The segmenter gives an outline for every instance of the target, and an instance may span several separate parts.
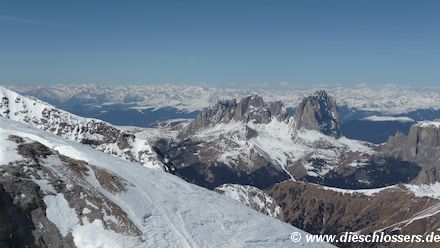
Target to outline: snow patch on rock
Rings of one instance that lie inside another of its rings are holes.
[[[51,222],[55,224],[62,235],[65,236],[70,232],[79,224],[79,220],[74,209],[70,208],[68,203],[63,194],[57,194],[55,195],[46,195],[43,199],[46,205],[46,213],[47,217]]]

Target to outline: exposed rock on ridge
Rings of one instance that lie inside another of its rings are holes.
[[[157,158],[155,153],[150,146],[147,140],[138,138],[134,135],[126,132],[106,122],[100,120],[80,117],[56,108],[49,104],[34,98],[20,95],[4,88],[0,87],[0,117],[6,118],[33,126],[40,129],[45,130],[67,139],[91,146],[96,149],[113,155],[129,161],[138,162],[148,167],[167,169]]]
[[[274,118],[282,122],[286,117],[286,111],[282,102],[278,101],[271,103],[265,103],[261,96],[254,94],[244,98],[238,102],[236,99],[230,100],[219,101],[214,105],[208,108],[205,108],[178,136],[182,138],[194,134],[198,131],[222,123],[228,123],[234,120],[244,122],[254,121],[256,123],[269,123],[273,117]]]

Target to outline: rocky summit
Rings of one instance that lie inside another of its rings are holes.
[[[328,95],[326,91],[321,90],[314,93],[314,94],[303,99],[298,108],[294,117],[294,122],[292,126],[293,131],[299,130],[303,128],[311,130],[316,130],[328,135],[338,138],[341,136],[340,126],[339,115],[337,107],[336,102],[333,98]]]
[[[254,94],[244,98],[237,102],[237,99],[229,100],[219,101],[214,105],[205,109],[200,113],[197,116],[179,135],[179,137],[186,137],[206,128],[214,126],[221,123],[228,123],[232,121],[247,122],[252,121],[256,123],[269,123],[274,118],[281,121],[286,118],[286,111],[282,102],[278,101],[271,103],[265,103],[262,97],[256,94]]]

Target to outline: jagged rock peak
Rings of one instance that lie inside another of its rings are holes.
[[[337,107],[336,102],[333,98],[329,96],[325,90],[318,90],[314,94],[303,99],[298,108],[294,117],[293,132],[302,128],[316,130],[328,135],[338,138],[341,136],[340,126],[339,115]]]
[[[209,107],[200,112],[196,118],[183,130],[179,136],[182,137],[196,133],[197,131],[205,128],[214,126],[221,123],[228,123],[232,120],[246,122],[253,121],[256,123],[269,123],[274,118],[280,121],[286,120],[286,111],[282,102],[278,101],[270,103],[266,103],[260,95],[256,94],[253,94],[243,98],[239,102],[235,99],[218,101],[215,105]]]

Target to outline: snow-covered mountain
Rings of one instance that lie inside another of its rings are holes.
[[[366,111],[374,111],[389,114],[399,114],[421,109],[440,109],[440,88],[432,88],[420,89],[389,85],[385,86],[329,87],[324,86],[305,88],[295,87],[291,88],[282,86],[262,87],[251,89],[229,88],[222,88],[210,86],[196,86],[192,85],[182,86],[164,84],[160,85],[134,85],[106,86],[90,84],[86,85],[64,85],[42,86],[9,86],[14,90],[27,95],[31,95],[54,104],[73,103],[92,103],[96,105],[111,104],[134,104],[133,108],[144,108],[151,107],[156,108],[168,106],[184,110],[200,110],[208,106],[213,105],[220,100],[235,98],[239,99],[256,92],[269,102],[280,100],[284,102],[286,107],[297,107],[303,98],[310,95],[319,89],[324,89],[336,99],[339,105]]]
[[[404,175],[399,175],[390,182],[384,179],[378,185],[372,181],[373,173],[378,173],[377,165],[385,166],[388,171],[394,172],[395,161],[377,156],[371,144],[340,137],[339,122],[339,115],[335,101],[323,90],[303,99],[298,108],[295,116],[288,118],[283,103],[279,101],[266,103],[261,96],[253,94],[240,100],[224,100],[204,110],[190,124],[181,126],[182,130],[176,131],[177,139],[169,138],[150,145],[150,135],[139,135],[126,129],[119,128],[99,120],[80,117],[58,109],[42,101],[29,97],[22,96],[4,88],[0,88],[0,116],[19,121],[81,143],[90,145],[97,149],[124,159],[141,163],[146,166],[171,170],[178,170],[178,175],[192,182],[212,189],[225,183],[236,183],[256,186],[263,189],[286,179],[306,180],[328,185],[352,188],[382,186],[388,185],[401,177],[412,178],[416,167],[408,162],[403,165],[409,169],[404,171]],[[346,178],[351,178],[348,186]]]
[[[267,124],[273,119],[280,121],[284,121],[286,117],[286,111],[283,105],[280,101],[274,102],[269,104],[265,103],[261,96],[254,94],[241,99],[238,103],[236,99],[219,101],[214,105],[204,109],[197,117],[194,121],[190,122],[179,135],[181,137],[192,135],[203,129],[215,127],[216,125],[224,123],[230,123],[231,121],[244,122],[249,122]]]
[[[418,167],[410,163],[399,164],[392,159],[378,154],[372,144],[349,139],[340,136],[338,113],[336,104],[326,92],[319,91],[311,96],[304,98],[295,115],[287,119],[274,113],[283,113],[281,103],[274,105],[278,108],[271,108],[272,104],[266,104],[260,96],[251,95],[239,101],[234,100],[222,101],[204,110],[173,139],[162,139],[156,145],[174,166],[178,175],[193,183],[212,189],[226,183],[250,185],[260,188],[267,188],[278,182],[289,179],[294,180],[305,180],[327,185],[349,188],[366,188],[384,186],[399,182],[405,182],[416,175]],[[398,165],[408,170],[397,169]],[[392,172],[395,176],[385,176]]]
[[[44,131],[0,117],[0,173],[2,208],[7,210],[0,213],[3,232],[9,233],[2,242],[13,247],[29,246],[66,247],[236,247],[328,247],[324,243],[291,243],[290,234],[294,231],[306,234],[296,228],[243,206],[238,202],[222,196],[217,193],[188,183],[170,174],[118,159],[79,143],[70,141]]]
[[[158,169],[162,169],[163,165],[157,158],[155,153],[147,140],[136,137],[134,134],[124,131],[110,124],[100,120],[80,117],[59,109],[49,104],[34,98],[23,96],[0,86],[0,116],[6,118],[33,126],[40,129],[48,131],[67,139],[91,146],[96,149],[130,161],[140,162],[145,166]]]

